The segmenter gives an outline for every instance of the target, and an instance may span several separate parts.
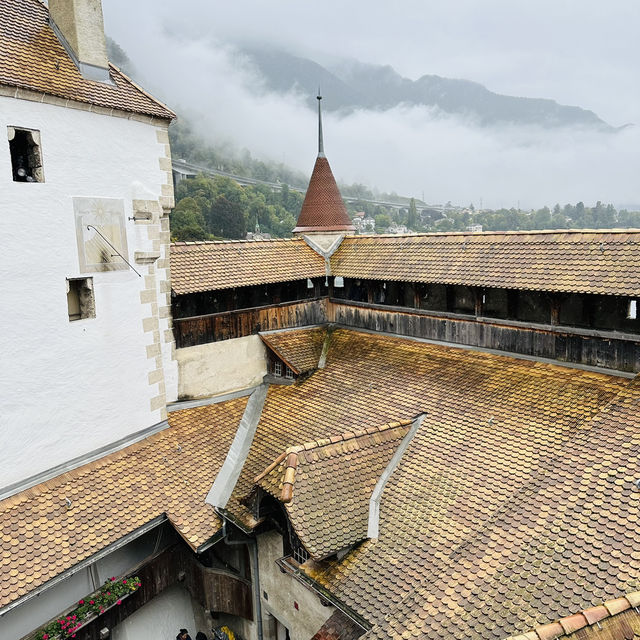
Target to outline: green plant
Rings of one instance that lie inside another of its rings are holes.
[[[122,598],[136,591],[141,585],[139,577],[135,576],[119,580],[114,577],[108,579],[100,589],[84,599],[79,600],[77,606],[65,615],[47,624],[34,634],[33,640],[48,640],[74,638],[76,630],[84,623],[85,619],[94,614],[101,615],[109,606],[121,604]]]

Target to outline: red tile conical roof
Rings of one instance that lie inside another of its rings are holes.
[[[317,158],[300,214],[293,233],[333,231],[354,231],[355,229],[349,217],[328,161],[322,152]]]

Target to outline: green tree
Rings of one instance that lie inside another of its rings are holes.
[[[238,203],[229,201],[225,196],[219,195],[216,199],[207,214],[205,214],[208,228],[212,234],[234,239],[240,239],[246,237],[246,221],[243,213],[242,206]]]
[[[408,228],[412,230],[416,230],[418,226],[418,217],[415,199],[411,198],[407,215],[407,220],[406,224]]]
[[[205,228],[206,224],[200,207],[195,199],[189,197],[181,200],[170,215],[170,222],[172,239],[178,241],[201,240],[206,240],[208,236]]]
[[[391,225],[392,221],[388,214],[379,214],[375,216],[375,224],[376,232],[382,233]]]

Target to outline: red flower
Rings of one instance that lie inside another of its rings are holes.
[[[125,578],[122,582],[123,584],[127,584],[127,580]]]
[[[110,579],[112,583],[113,582],[116,580],[115,577],[111,577]]]
[[[120,605],[122,601],[119,599],[116,604]]]
[[[43,640],[48,640],[49,636],[47,634],[43,634],[42,639]]]
[[[107,592],[106,595],[109,596],[111,595],[111,592]]]
[[[78,604],[80,605],[84,604],[85,601],[82,599],[80,600],[79,600]]]
[[[72,620],[76,620],[77,616],[75,615],[73,615],[72,618]]]
[[[139,581],[136,586],[139,587],[141,586],[141,584]]]
[[[69,617],[68,615],[66,618],[67,621],[70,621],[71,619],[70,615]]]
[[[90,600],[89,603],[90,604],[92,605],[96,603],[95,602],[94,600]]]

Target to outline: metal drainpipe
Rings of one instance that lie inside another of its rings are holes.
[[[258,640],[263,640],[263,629],[261,603],[259,577],[258,553],[257,546],[257,542],[255,538],[248,538],[242,541],[238,540],[229,540],[226,526],[228,521],[222,514],[218,514],[222,517],[223,523],[222,530],[224,543],[233,546],[249,545],[251,553],[251,558],[254,593],[254,599],[256,612],[257,630]]]

